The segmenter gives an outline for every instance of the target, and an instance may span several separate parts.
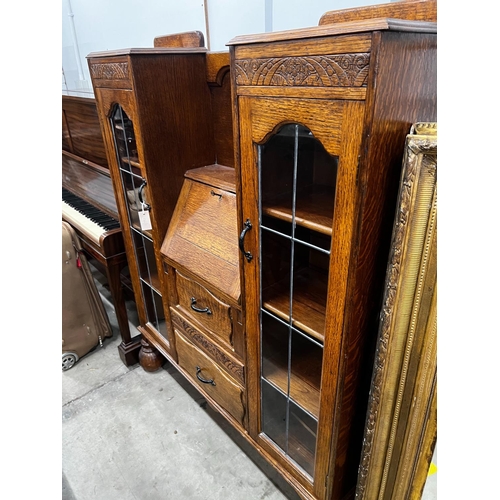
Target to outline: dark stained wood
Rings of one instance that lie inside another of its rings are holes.
[[[143,338],[142,337],[141,344],[142,347],[139,353],[139,362],[141,366],[145,371],[150,372],[154,372],[161,368],[164,363],[164,358],[160,355],[156,348]]]
[[[434,23],[377,19],[329,25],[296,31],[236,37],[230,44],[234,115],[238,125],[234,129],[238,201],[238,232],[242,231],[247,218],[254,224],[245,239],[245,250],[259,257],[259,193],[257,179],[255,143],[264,143],[285,123],[297,122],[309,128],[329,154],[340,157],[332,222],[322,223],[330,226],[331,242],[326,311],[324,315],[324,345],[315,468],[313,482],[261,433],[260,375],[269,360],[260,361],[260,275],[258,257],[247,263],[241,255],[247,357],[248,429],[251,439],[273,460],[277,467],[304,498],[339,500],[353,495],[357,476],[375,340],[405,137],[413,121],[433,121],[436,111],[436,27]],[[328,65],[344,54],[353,59],[361,50],[364,54],[363,74],[355,64],[347,75],[336,74],[323,78],[320,67],[315,71],[303,61],[324,60]],[[265,204],[266,215],[280,219],[291,219],[284,207]],[[288,305],[285,300],[274,304],[270,299],[266,306],[286,320]],[[300,214],[301,224],[323,233],[310,211]],[[355,84],[365,88],[364,93],[352,93]],[[304,305],[312,298],[306,295]]]
[[[318,24],[321,25],[354,21],[383,17],[412,20],[429,21],[437,22],[437,0],[403,0],[396,2],[388,3],[331,11],[327,12],[321,16]]]
[[[188,31],[190,32],[177,33],[171,34],[155,37],[153,43],[155,47],[204,47],[204,36],[202,32],[198,31]]]
[[[231,95],[231,85],[229,59],[229,51],[221,52],[208,52],[206,57],[207,67],[207,72],[206,77],[211,96],[212,117],[214,129],[214,138],[216,150],[216,160],[218,164],[234,167],[234,147],[232,133],[233,122],[232,118]]]
[[[101,210],[115,219],[119,220],[117,207],[109,171],[98,165],[63,150],[62,153],[62,186],[68,189],[78,196],[88,201]]]
[[[107,168],[108,166],[104,143],[100,127],[96,106],[95,99],[73,96],[62,95],[63,134],[62,149],[81,157],[86,160]]]
[[[229,72],[228,66],[221,79],[220,85],[216,84],[210,84],[209,87],[211,95],[212,115],[214,130],[214,138],[216,150],[216,160],[218,164],[234,167],[234,147],[232,133],[231,92],[231,82]]]

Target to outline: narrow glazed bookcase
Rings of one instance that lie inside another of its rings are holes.
[[[167,295],[167,284],[160,257],[160,248],[181,189],[185,171],[194,166],[201,166],[213,163],[215,159],[214,130],[211,120],[211,98],[206,79],[207,68],[205,47],[184,48],[156,47],[140,49],[127,49],[89,54],[88,59],[97,107],[122,225],[131,279],[138,311],[143,348],[138,356],[143,368],[152,371],[160,366],[162,358],[154,349],[175,360],[176,355]]]

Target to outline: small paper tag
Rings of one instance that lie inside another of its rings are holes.
[[[152,228],[149,212],[149,211],[142,210],[140,211],[139,212],[139,220],[142,232],[143,231],[151,230]]]

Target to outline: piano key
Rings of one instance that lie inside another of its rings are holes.
[[[66,203],[67,202],[62,201],[62,218],[76,228],[84,233],[95,243],[100,247],[100,236],[106,232],[105,229],[91,221],[83,214]]]
[[[65,203],[84,216],[91,222],[96,224],[107,230],[115,229],[120,227],[119,221],[109,216],[88,202],[80,198],[64,188],[62,188],[62,198]]]

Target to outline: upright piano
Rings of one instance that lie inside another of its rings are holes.
[[[130,328],[125,298],[133,298],[133,294],[127,295],[126,275],[127,261],[123,237],[103,140],[101,133],[95,102],[92,97],[84,97],[62,94],[62,218],[71,224],[76,231],[86,255],[95,267],[106,276],[115,310],[122,340],[118,348],[120,356],[125,365],[129,366],[138,362],[138,356],[141,345],[141,335]]]

